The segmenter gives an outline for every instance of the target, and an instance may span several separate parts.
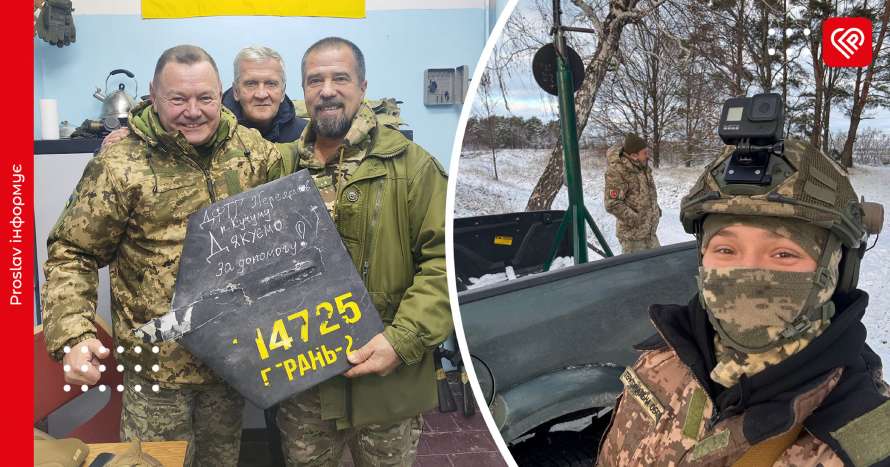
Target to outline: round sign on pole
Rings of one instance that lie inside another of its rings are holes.
[[[532,66],[533,75],[538,85],[548,93],[557,97],[558,94],[556,72],[557,74],[557,55],[554,45],[551,43],[545,45],[539,49],[533,57]],[[584,68],[582,60],[579,54],[566,44],[566,50],[568,58],[568,66],[572,73],[574,91],[577,92],[584,78]]]

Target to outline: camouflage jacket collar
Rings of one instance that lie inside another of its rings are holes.
[[[397,130],[386,128],[381,129],[378,123],[377,116],[367,103],[363,103],[353,120],[352,125],[343,140],[340,149],[349,155],[343,160],[354,160],[359,162],[367,156],[386,158],[399,154],[411,143]],[[316,167],[320,165],[314,158],[314,144],[316,137],[314,122],[310,122],[303,131],[300,144],[297,149],[302,166]]]
[[[803,419],[806,430],[827,444],[846,461],[852,463],[835,436],[837,429],[863,414],[876,408],[887,400],[876,388],[870,372],[881,362],[865,343],[865,327],[861,322],[868,300],[867,293],[858,290],[845,297],[833,297],[838,311],[829,327],[804,349],[780,363],[750,377],[743,378],[736,386],[725,389],[710,380],[709,375],[715,364],[713,337],[715,333],[696,295],[687,306],[671,305],[654,305],[649,314],[662,339],[649,339],[637,347],[644,350],[667,346],[673,349],[682,363],[687,367],[715,404],[718,420],[742,415],[744,436],[752,445],[787,431]],[[814,404],[800,404],[801,399],[824,386],[834,384],[837,369],[842,369],[842,376],[824,399]],[[802,405],[810,405],[809,410],[801,410]]]
[[[645,171],[649,169],[649,165],[637,161],[633,159],[628,156],[622,151],[620,154],[619,159],[625,164],[639,171]]]
[[[133,133],[152,147],[160,145],[168,151],[174,151],[182,155],[196,153],[194,146],[188,143],[183,135],[179,132],[168,132],[164,130],[150,101],[144,101],[131,110],[128,117],[128,125]],[[237,120],[232,112],[222,105],[220,123],[216,133],[209,143],[214,150],[232,138],[236,130]]]

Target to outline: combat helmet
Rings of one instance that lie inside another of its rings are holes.
[[[751,138],[737,139],[727,138],[721,133],[725,143],[734,142],[739,144],[727,146],[721,154],[709,164],[682,202],[680,216],[685,232],[695,234],[700,242],[703,218],[711,214],[728,214],[762,216],[796,219],[811,223],[834,234],[829,236],[830,241],[841,243],[843,253],[836,291],[845,293],[855,289],[858,279],[859,265],[866,248],[867,235],[880,233],[883,222],[883,208],[881,204],[868,202],[858,198],[850,182],[847,171],[809,142],[796,139],[781,140],[781,137],[752,142]],[[724,107],[721,125],[725,124],[731,99]]]

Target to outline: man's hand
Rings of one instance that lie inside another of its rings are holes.
[[[101,144],[101,147],[105,147],[108,145],[121,141],[129,135],[130,131],[128,127],[123,127],[112,131],[104,138]]]
[[[349,362],[356,365],[344,374],[347,377],[352,378],[362,376],[368,374],[375,373],[381,376],[386,376],[398,367],[402,363],[400,358],[383,334],[380,333],[375,336],[365,345],[347,356]]]
[[[63,358],[63,367],[65,370],[65,381],[72,384],[81,385],[83,384],[92,385],[96,384],[100,378],[100,372],[99,370],[100,360],[108,357],[110,352],[109,349],[105,348],[99,340],[95,338],[91,338],[83,341],[74,346]]]

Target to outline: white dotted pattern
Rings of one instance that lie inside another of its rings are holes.
[[[99,392],[104,392],[112,388],[103,384],[98,386]],[[89,364],[84,364],[79,368],[81,373],[86,373],[89,369]],[[80,346],[81,354],[89,354],[89,348],[85,345]],[[65,384],[62,388],[64,392],[69,392],[73,389],[70,384]],[[153,384],[150,389],[154,392],[159,392],[161,387],[157,384]],[[124,353],[126,349],[120,345],[115,348],[118,354]],[[156,345],[151,348],[151,353],[158,354],[161,349]],[[143,349],[139,346],[135,346],[132,351],[140,355]],[[123,364],[118,364],[115,369],[119,372],[124,372],[125,368]],[[151,368],[152,372],[158,372],[161,367],[157,364],[153,364]],[[101,355],[110,350],[103,345],[98,350]],[[64,364],[63,367],[64,372],[70,372],[73,368],[68,364]],[[106,365],[102,364],[98,366],[99,373],[107,371]],[[64,346],[63,349],[64,354],[69,354],[72,350],[70,346]],[[115,387],[118,392],[123,392],[125,388],[121,383]],[[89,391],[89,386],[85,384],[80,386],[83,393]],[[142,371],[142,366],[137,364],[133,368],[137,373]],[[133,389],[138,392],[142,391],[141,385],[133,385]]]

